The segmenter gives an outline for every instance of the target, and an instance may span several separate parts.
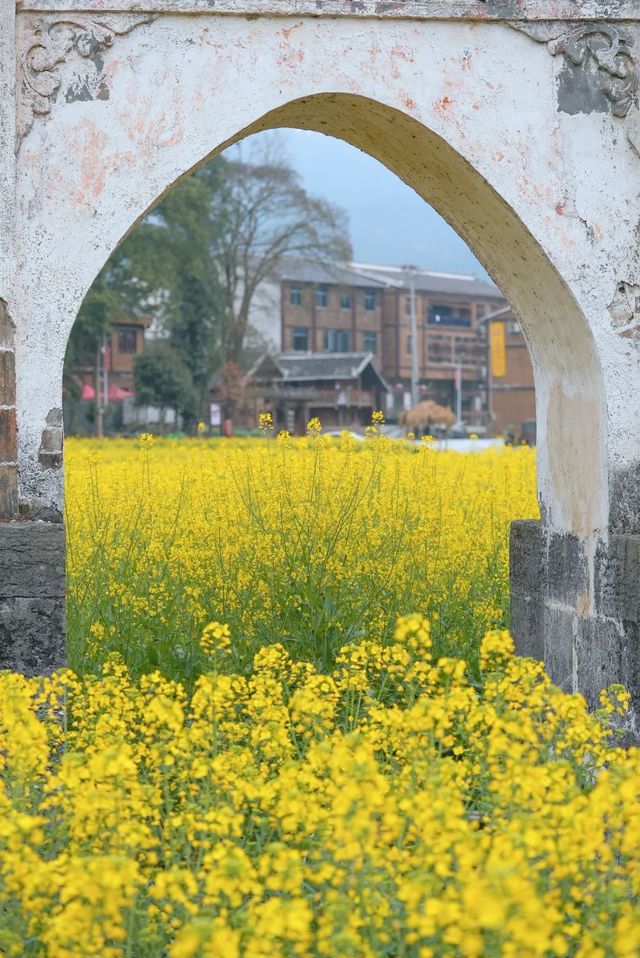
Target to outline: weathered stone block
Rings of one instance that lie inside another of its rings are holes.
[[[588,604],[589,580],[589,571],[584,543],[576,535],[555,533],[548,536],[547,544],[546,593],[551,601],[574,608]]]
[[[0,349],[0,405],[11,405],[15,404],[16,398],[15,354],[12,350]]]
[[[546,566],[546,537],[541,523],[533,521],[516,521],[511,524],[510,533],[510,584],[512,592],[518,592],[526,595],[536,592],[543,592]]]
[[[537,595],[525,595],[515,592],[511,592],[511,629],[517,652],[520,655],[540,660],[544,659],[543,606],[542,596]]]
[[[6,465],[0,465],[0,519],[9,519],[15,517],[18,511],[17,470],[15,465]]]
[[[64,665],[66,657],[65,606],[65,533],[63,525],[40,522],[0,522],[0,668],[11,669],[28,675],[47,674]]]
[[[640,622],[640,536],[625,536],[616,540],[615,545],[623,551],[623,572],[620,587],[619,614],[625,619]]]
[[[640,510],[638,506],[640,499],[640,464],[634,463],[624,468],[617,469],[610,474],[610,505],[609,528],[612,533],[623,535],[640,535]]]
[[[632,622],[627,621],[622,623],[624,634],[624,643],[622,653],[622,677],[621,681],[631,693],[631,715],[636,724],[637,739],[640,739],[640,622],[636,620]]]
[[[20,598],[0,598],[0,669],[9,669],[29,676],[49,674],[66,664],[65,602],[63,597],[49,598]]]
[[[65,598],[65,532],[62,524],[39,522],[0,523],[0,599],[15,598]]]
[[[612,536],[607,545],[599,547],[596,558],[595,573],[595,593],[598,613],[615,618],[636,621],[640,619],[640,536]]]
[[[16,427],[16,412],[15,408],[0,408],[0,463],[15,462],[17,457],[16,442],[17,438]]]
[[[612,683],[621,683],[632,693],[631,714],[620,722],[631,738],[640,736],[640,535],[615,535],[596,546],[593,564],[593,585],[591,589],[587,547],[576,536],[548,533],[536,523],[515,523],[511,537],[511,627],[518,653],[543,659],[551,679],[563,689],[581,691],[591,708],[598,707],[600,691]]]
[[[61,409],[56,408],[50,411],[46,419],[46,427],[43,432],[39,452],[39,462],[46,469],[57,469],[62,466],[63,458],[63,419]]]
[[[544,658],[547,672],[555,684],[566,691],[574,691],[574,631],[576,623],[576,615],[570,610],[566,610],[546,604],[543,612]]]
[[[13,348],[14,344],[14,329],[13,324],[10,319],[2,302],[0,302],[0,348]]]
[[[624,629],[621,622],[600,617],[581,620],[577,629],[576,649],[576,675],[578,688],[586,698],[589,707],[594,708],[598,706],[600,691],[613,683],[626,684],[623,663],[625,640]]]

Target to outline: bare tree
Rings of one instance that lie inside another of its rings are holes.
[[[217,372],[213,385],[213,396],[220,401],[224,418],[232,418],[238,409],[243,406],[245,397],[245,375],[239,366],[234,361],[227,361]]]
[[[277,276],[278,268],[286,258],[293,257],[324,261],[348,260],[351,256],[347,215],[342,209],[321,198],[310,196],[301,185],[299,176],[291,166],[281,141],[273,134],[262,146],[252,151],[246,160],[238,150],[235,157],[227,154],[220,175],[219,188],[213,197],[214,211],[222,227],[214,254],[225,296],[226,316],[223,353],[228,361],[239,362],[248,332],[251,306],[258,286],[264,281]]]

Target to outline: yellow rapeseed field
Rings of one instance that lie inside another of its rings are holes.
[[[165,675],[191,683],[203,667],[197,640],[204,624],[213,619],[229,624],[234,637],[235,667],[240,669],[265,643],[281,642],[290,653],[330,671],[337,648],[359,636],[391,637],[397,616],[417,609],[430,619],[437,653],[466,656],[475,670],[480,639],[487,629],[508,624],[508,527],[512,518],[537,517],[534,452],[527,448],[463,455],[375,437],[362,444],[346,435],[337,441],[312,434],[308,439],[67,442],[66,452],[71,664],[82,671],[96,669],[107,651],[119,651],[135,674],[158,666]]]
[[[516,657],[507,630],[507,532],[510,519],[536,515],[533,452],[523,449],[459,456],[372,435],[366,443],[324,440],[314,427],[307,439],[69,442],[67,448],[71,669],[45,680],[0,673],[0,956],[36,958],[572,958],[636,958],[640,953],[640,751],[617,748],[611,726],[630,698],[619,686],[602,693],[600,712],[588,715],[583,698],[554,689],[539,663]]]

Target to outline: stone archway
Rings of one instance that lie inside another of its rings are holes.
[[[261,9],[239,0],[223,0],[212,9],[196,0],[113,1],[106,16],[102,0],[25,0],[7,27],[15,39],[21,93],[2,120],[16,157],[11,180],[2,182],[2,212],[13,242],[0,277],[0,294],[6,303],[5,355],[16,355],[16,401],[4,403],[18,419],[18,448],[7,448],[5,514],[16,513],[18,498],[25,518],[59,519],[62,505],[60,386],[65,344],[81,299],[111,250],[175,181],[226,145],[253,131],[287,125],[333,133],[376,156],[437,208],[469,244],[505,292],[522,321],[534,357],[540,431],[538,475],[543,524],[515,527],[513,542],[514,626],[523,649],[545,657],[556,680],[593,695],[597,686],[635,671],[635,647],[618,581],[633,569],[633,547],[618,545],[617,533],[636,533],[640,518],[631,489],[639,474],[640,430],[627,397],[636,393],[640,375],[635,335],[640,268],[634,231],[638,225],[637,80],[633,47],[638,25],[597,21],[597,2],[574,23],[559,21],[558,5],[532,1],[522,19],[477,0],[427,11],[419,3],[394,4],[391,16],[374,4],[284,2]],[[24,523],[6,536],[32,535]]]

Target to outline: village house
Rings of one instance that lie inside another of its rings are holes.
[[[265,355],[256,363],[247,376],[261,410],[271,410],[276,429],[286,429],[293,434],[303,433],[309,420],[315,417],[320,419],[325,430],[351,428],[362,429],[370,424],[373,411],[385,408],[389,386],[379,371],[374,354],[370,352],[324,352],[312,353],[292,352],[275,355]]]
[[[90,410],[95,406],[96,390],[104,408],[111,407],[115,426],[122,426],[123,419],[129,418],[134,404],[134,389],[133,374],[135,357],[144,351],[145,336],[153,321],[151,316],[125,316],[113,324],[110,334],[106,336],[99,355],[85,357],[83,361],[73,365],[69,371],[71,378],[79,389],[79,395],[68,395],[65,402],[65,419],[67,432],[93,432],[93,425],[89,422]]]

